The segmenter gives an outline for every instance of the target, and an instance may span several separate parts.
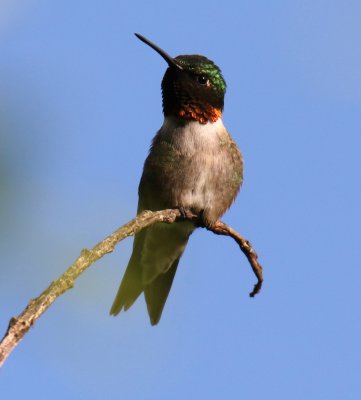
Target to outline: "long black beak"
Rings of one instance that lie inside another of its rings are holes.
[[[172,57],[163,50],[153,43],[143,36],[137,33],[135,33],[135,36],[143,42],[150,46],[152,48],[159,54],[163,57],[170,67],[174,67],[181,70],[183,69]]]

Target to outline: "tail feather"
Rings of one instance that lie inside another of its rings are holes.
[[[140,256],[144,238],[144,232],[141,232],[135,236],[133,248],[133,252],[128,264],[126,271],[120,285],[116,296],[110,311],[110,314],[115,316],[121,312],[124,307],[124,311],[130,308],[135,301],[143,291],[142,278],[142,274],[140,266]]]
[[[165,303],[169,294],[179,261],[179,257],[172,265],[167,272],[161,274],[149,284],[144,288],[144,293],[150,319],[152,325],[156,325],[160,320]]]
[[[127,269],[119,287],[118,291],[110,311],[110,314],[115,316],[121,312],[124,307],[124,311],[131,307],[131,306],[142,292],[143,290],[141,282],[141,272],[138,264],[131,261],[130,259]]]
[[[190,235],[195,228],[193,224],[186,222],[182,222],[172,226],[165,224],[158,224],[145,229],[135,236],[133,251],[129,263],[110,311],[110,314],[115,316],[123,310],[125,311],[132,306],[132,305],[144,290],[144,293],[150,319],[152,325],[156,325],[159,321],[167,298],[172,285],[179,261],[187,243]]]

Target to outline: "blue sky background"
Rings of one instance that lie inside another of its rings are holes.
[[[184,1],[180,2],[106,1],[32,1],[3,0],[0,4],[0,328],[4,333],[10,317],[17,314],[77,257],[81,249],[93,245],[134,216],[137,202],[137,187],[151,139],[162,123],[160,82],[166,67],[164,60],[132,35],[139,31],[173,55],[199,53],[211,58],[221,67],[228,85],[223,121],[242,150],[245,160],[245,182],[237,201],[223,219],[253,242],[265,270],[264,291],[254,300],[247,296],[256,281],[243,255],[229,238],[220,238],[200,229],[192,236],[183,258],[159,326],[150,327],[143,298],[128,312],[112,319],[108,313],[131,252],[132,239],[121,243],[114,254],[108,255],[79,278],[74,289],[59,298],[20,344],[0,372],[0,389],[4,398],[137,399],[188,398],[223,399],[361,399],[361,338],[360,308],[361,170],[361,1]]]

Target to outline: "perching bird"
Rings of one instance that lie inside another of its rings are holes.
[[[241,153],[224,126],[222,120],[222,115],[226,85],[219,68],[212,61],[201,55],[181,55],[173,58],[143,36],[136,34],[139,39],[150,46],[166,60],[168,66],[162,81],[162,90],[164,121],[162,126],[154,138],[144,168],[139,187],[138,213],[144,210],[161,210],[171,208],[180,208],[200,215],[206,226],[212,226],[232,204],[241,186],[243,177],[243,163]],[[151,324],[155,326],[159,321],[175,275],[180,258],[195,227],[194,222],[182,221],[171,224],[159,223],[145,229],[135,235],[132,255],[110,312],[116,316],[122,309],[126,310],[133,304],[140,294],[144,292]]]

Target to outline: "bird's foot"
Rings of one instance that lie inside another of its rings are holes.
[[[191,219],[195,217],[195,216],[194,212],[190,209],[185,207],[178,207],[178,208],[180,212],[182,217],[186,219]]]
[[[181,214],[182,218],[187,219],[194,220],[197,227],[207,228],[208,229],[212,229],[214,226],[216,221],[210,221],[207,217],[206,212],[205,214],[204,210],[199,211],[195,211],[190,208],[182,207],[178,207],[179,210]]]

